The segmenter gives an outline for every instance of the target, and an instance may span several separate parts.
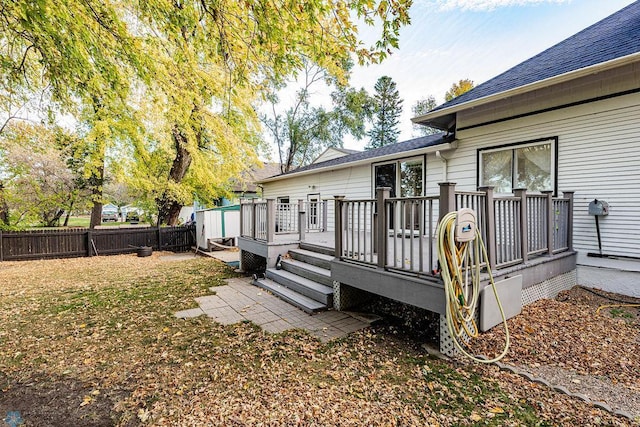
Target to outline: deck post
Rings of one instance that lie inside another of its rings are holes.
[[[456,183],[450,182],[438,183],[440,188],[439,207],[439,221],[447,214],[456,210],[455,207],[455,189]]]
[[[334,240],[335,252],[335,257],[339,259],[342,257],[342,249],[343,241],[342,237],[343,229],[343,211],[342,200],[346,197],[335,195],[334,198],[334,205],[335,225],[334,223],[335,231],[334,229],[335,236]]]
[[[520,228],[519,232],[520,236],[520,246],[522,262],[525,263],[528,261],[528,213],[527,190],[523,188],[521,189],[514,189],[513,192],[516,197],[520,198],[520,213],[519,224]]]
[[[303,199],[298,199],[298,224],[299,238],[300,242],[303,242],[305,238],[306,228],[307,224],[306,223],[306,215],[304,203]]]
[[[486,203],[484,215],[485,221],[486,239],[485,243],[487,252],[489,268],[494,271],[496,264],[496,236],[495,215],[494,192],[494,186],[484,186],[477,189],[480,191],[485,192],[486,198]]]
[[[242,198],[239,202],[240,206],[239,218],[240,224],[240,235],[242,238],[245,234],[244,225],[243,211],[243,207]]]
[[[386,201],[390,196],[391,187],[378,187],[376,190],[377,224],[376,234],[377,238],[377,264],[379,268],[384,268],[386,263],[387,251],[387,222]]]
[[[276,207],[274,199],[267,199],[266,223],[266,235],[267,243],[270,243],[274,241],[276,217]]]
[[[322,226],[320,227],[320,231],[325,232],[328,230],[328,200],[324,200],[321,202],[322,210]]]
[[[563,197],[569,201],[567,220],[567,245],[569,251],[573,251],[573,219],[574,197],[574,191],[563,191]],[[1,254],[0,259],[1,261]],[[0,234],[1,237],[1,231]]]
[[[553,247],[554,239],[553,239],[555,220],[554,222],[555,215],[553,207],[553,191],[550,190],[542,191],[542,193],[546,195],[547,201],[547,238],[547,255],[553,255]]]

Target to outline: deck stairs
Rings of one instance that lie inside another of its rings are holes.
[[[308,313],[313,313],[333,308],[333,283],[331,278],[330,263],[334,258],[333,249],[309,244],[301,243],[299,248],[290,250],[287,256],[283,257],[280,262],[281,269],[273,268],[268,268],[262,278],[254,277],[253,284],[266,290]]]

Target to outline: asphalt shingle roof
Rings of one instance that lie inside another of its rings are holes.
[[[452,100],[437,107],[434,111],[440,110],[550,78],[625,56],[640,52],[640,0],[628,6],[544,51]]]
[[[316,169],[339,166],[340,165],[389,155],[396,154],[446,143],[453,141],[453,136],[446,137],[445,133],[437,133],[437,134],[421,137],[398,143],[389,145],[379,148],[358,152],[322,162],[316,163],[301,167],[289,172],[275,176],[281,176],[292,175],[301,172]]]

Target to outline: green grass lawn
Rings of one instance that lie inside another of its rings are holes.
[[[89,227],[90,221],[90,216],[70,216],[68,223],[68,227]],[[130,225],[130,222],[103,222],[99,225],[104,226],[113,226]],[[144,222],[140,222],[136,224],[145,224]]]
[[[88,227],[90,223],[90,217],[88,216],[71,216],[68,222],[68,226],[73,227]]]
[[[370,425],[431,426],[512,425],[622,425],[619,419],[585,403],[491,367],[447,362],[430,358],[419,343],[392,328],[383,326],[356,332],[345,338],[324,344],[301,330],[269,335],[250,322],[223,326],[204,316],[185,320],[175,318],[174,312],[198,306],[193,298],[211,293],[210,288],[225,284],[223,279],[235,274],[226,265],[206,257],[182,261],[165,261],[157,251],[148,259],[127,255],[58,260],[0,263],[0,371],[0,414],[18,410],[28,425],[284,425],[353,426]]]

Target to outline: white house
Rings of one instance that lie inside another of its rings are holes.
[[[441,129],[455,136],[458,146],[454,154],[449,154],[447,180],[458,183],[459,188],[472,189],[479,185],[494,185],[497,193],[508,192],[517,187],[554,190],[563,189],[575,191],[573,248],[578,252],[578,283],[640,297],[640,229],[637,225],[640,215],[640,2],[636,2],[541,53],[413,121]],[[595,217],[589,214],[589,204],[597,199],[609,203],[608,215],[598,217],[599,237]]]
[[[574,191],[573,248],[577,251],[578,283],[640,297],[640,228],[635,225],[640,216],[640,3],[636,2],[586,29],[413,121],[442,130],[443,134],[409,141],[371,151],[347,154],[333,150],[310,165],[289,173],[263,180],[264,196],[282,202],[331,199],[336,195],[357,199],[374,197],[375,188],[382,185],[392,187],[392,194],[400,197],[436,194],[439,182],[455,182],[457,190],[472,191],[481,186],[493,186],[496,194],[511,194],[515,188],[525,188],[530,192],[549,190],[558,195],[559,190]],[[596,200],[606,202],[609,208],[606,216],[590,216],[588,205]],[[328,229],[333,226],[333,210],[328,204]]]
[[[503,285],[511,305],[524,305],[580,283],[640,297],[640,229],[635,225],[640,216],[640,1],[620,11],[413,121],[443,132],[364,152],[344,153],[334,149],[310,165],[262,180],[264,200],[241,205],[241,268],[266,270],[266,278],[256,277],[255,282],[310,312],[331,307],[343,310],[359,300],[365,291],[439,313],[442,327],[445,308],[443,285],[436,271],[434,225],[446,213],[466,207],[475,209],[489,256],[486,266]],[[446,333],[441,335],[441,349],[446,348]]]

